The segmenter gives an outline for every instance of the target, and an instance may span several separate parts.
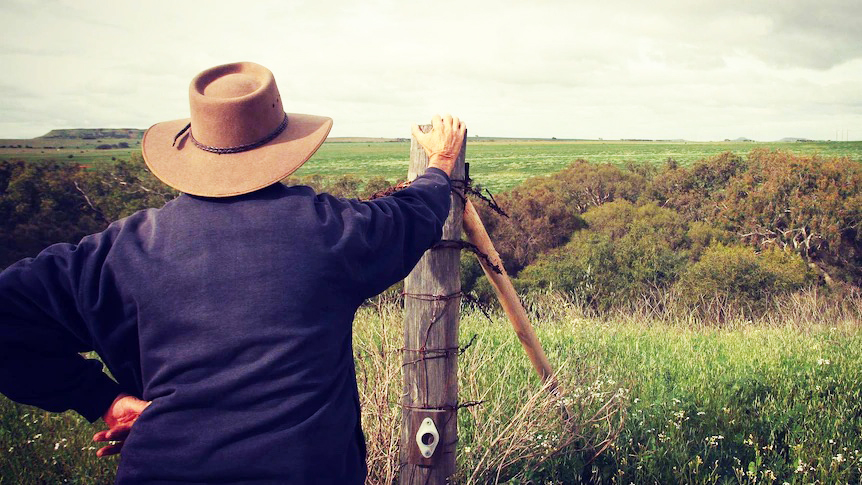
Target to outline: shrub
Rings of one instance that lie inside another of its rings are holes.
[[[558,174],[556,178],[561,181],[561,194],[569,204],[574,205],[581,214],[591,208],[600,206],[605,203],[621,199],[632,202],[636,201],[647,186],[647,178],[648,172],[633,166],[629,169],[624,169],[608,163],[595,164],[582,160],[578,160]]]
[[[667,248],[678,250],[688,246],[687,229],[686,224],[680,214],[673,210],[660,207],[653,203],[648,203],[638,207],[625,200],[618,200],[592,209],[583,215],[590,229],[606,234],[614,240],[620,240],[626,237],[637,238],[655,236],[665,239]]]
[[[516,287],[521,291],[541,289],[556,290],[575,295],[582,301],[592,307],[602,310],[609,309],[629,285],[616,257],[612,240],[607,235],[588,230],[577,232],[565,247],[548,252],[522,271],[517,280]]]
[[[802,157],[781,151],[753,150],[750,155],[747,170],[731,180],[726,191],[717,200],[719,222],[740,235],[744,241],[758,248],[772,246],[793,251],[816,265],[829,281],[842,280],[858,286],[862,285],[862,184],[862,166],[848,158],[823,159],[817,156]]]
[[[813,285],[816,281],[815,275],[803,259],[796,253],[775,248],[770,248],[759,253],[759,263],[761,267],[767,274],[771,275],[772,285],[770,292],[779,294],[792,292]]]
[[[105,223],[128,216],[141,209],[152,207],[160,207],[179,194],[155,177],[147,168],[141,154],[132,154],[130,160],[121,160],[106,170],[79,171],[76,176],[77,187],[73,184],[71,190],[82,197],[88,210],[95,211],[97,216]]]
[[[563,245],[569,240],[574,231],[586,226],[576,208],[566,202],[565,198],[561,196],[561,182],[550,178],[533,178],[509,193],[501,195],[498,200],[508,214],[508,219],[492,211],[483,204],[476,204],[481,217],[509,273],[516,274],[525,266],[534,261],[539,254]]]
[[[391,182],[381,176],[375,176],[365,180],[350,174],[330,176],[315,174],[306,176],[292,176],[282,180],[284,185],[304,185],[312,188],[319,193],[327,193],[339,197],[358,199],[366,199],[378,192],[395,186],[399,182]]]
[[[48,162],[30,163],[18,161],[11,162],[1,161],[0,166],[0,269],[25,257],[34,256],[49,245],[58,242],[76,242],[88,233],[102,230],[104,226],[87,207],[83,196],[75,190],[74,181],[77,170],[73,165]]]
[[[723,191],[734,177],[746,169],[746,163],[741,157],[730,152],[726,152],[697,162],[689,168],[680,167],[675,163],[668,163],[663,171],[653,178],[644,195],[646,199],[656,202],[660,206],[674,209],[681,213],[688,221],[711,219],[714,211],[712,201],[715,195]]]
[[[688,230],[687,237],[690,243],[689,256],[691,261],[695,261],[699,260],[704,251],[712,244],[721,243],[726,245],[731,243],[736,240],[736,236],[730,232],[713,226],[703,221],[693,221],[688,226]]]
[[[555,289],[572,294],[595,309],[602,310],[628,305],[631,300],[656,290],[665,288],[674,282],[686,263],[688,242],[686,225],[679,214],[672,210],[659,207],[652,203],[638,207],[625,200],[618,200],[592,209],[583,215],[590,229],[577,232],[566,246],[542,256],[533,264],[525,268],[519,276],[519,286],[525,290],[540,289]]]
[[[759,254],[749,247],[738,245],[729,246],[719,243],[707,248],[700,260],[686,268],[683,272],[676,287],[679,296],[684,304],[695,307],[700,304],[716,300],[733,304],[747,313],[756,313],[764,309],[771,296],[801,289],[812,282],[812,275],[807,265],[798,254],[775,250],[769,250]]]
[[[561,246],[568,242],[573,232],[586,226],[580,215],[588,210],[616,200],[636,201],[647,185],[644,175],[609,164],[591,164],[579,159],[567,168],[552,176],[531,178],[513,190],[498,197],[499,204],[509,213],[509,218],[502,217],[479,203],[477,207],[490,235],[495,242],[508,271],[514,275],[527,265],[536,260],[539,254]]]

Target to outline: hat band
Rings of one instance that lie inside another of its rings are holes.
[[[267,143],[273,140],[285,130],[288,124],[288,115],[285,113],[283,120],[275,130],[260,140],[247,144],[229,147],[216,147],[203,144],[195,139],[191,130],[191,123],[187,124],[174,138],[174,142],[188,130],[191,142],[198,148],[205,151],[218,154],[227,154],[243,152],[254,149]]]

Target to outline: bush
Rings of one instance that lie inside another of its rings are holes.
[[[770,297],[802,289],[813,281],[813,276],[807,265],[798,254],[771,249],[759,254],[749,247],[737,245],[728,246],[719,243],[707,248],[700,260],[686,268],[683,272],[676,287],[677,293],[683,303],[692,307],[713,301],[728,302],[736,306],[745,313],[757,313],[765,308]]]
[[[604,311],[614,307],[624,306],[646,294],[666,288],[675,281],[686,262],[688,245],[687,228],[680,215],[672,210],[659,207],[652,203],[638,207],[625,200],[619,200],[590,209],[584,216],[590,228],[577,232],[566,246],[542,256],[533,264],[525,268],[519,276],[519,286],[525,290],[548,289],[568,292],[595,309]]]
[[[688,225],[688,230],[687,237],[690,243],[689,255],[690,261],[695,261],[699,260],[705,250],[712,244],[721,243],[726,245],[736,241],[735,235],[728,231],[712,226],[705,222],[701,221],[694,221]]]
[[[577,233],[565,247],[554,250],[542,255],[536,262],[526,267],[521,273],[516,281],[516,286],[521,292],[541,289],[554,290],[572,294],[589,306],[602,310],[608,310],[625,291],[629,285],[617,259],[611,238],[606,235],[589,230],[585,230]]]
[[[328,176],[316,174],[301,177],[291,176],[280,181],[286,185],[302,185],[309,186],[318,193],[328,193],[334,196],[357,199],[366,199],[378,192],[393,187],[401,181],[391,182],[381,176],[376,176],[369,179],[362,179],[350,174],[335,176]]]
[[[674,280],[685,262],[686,254],[689,243],[686,224],[676,211],[659,207],[652,202],[637,208],[626,200],[619,200],[590,210],[584,216],[591,230],[605,233],[614,243],[614,253],[621,271],[626,275],[629,288],[626,292],[628,296],[634,296],[650,289],[664,288]]]
[[[745,242],[757,248],[775,247],[796,252],[808,262],[814,263],[825,276],[827,282],[841,280],[857,286],[862,285],[862,175],[862,165],[847,158],[822,159],[817,156],[802,157],[781,151],[753,150],[749,156],[748,168],[732,180],[722,195],[716,198],[714,205],[718,208],[718,222],[740,235]]]
[[[542,253],[565,244],[576,230],[586,226],[576,207],[567,203],[560,190],[561,182],[550,178],[535,178],[529,180],[512,191],[499,197],[498,201],[508,214],[508,219],[492,211],[483,204],[476,204],[477,209],[504,263],[506,270],[513,275],[532,262]]]
[[[656,202],[660,206],[675,209],[689,221],[711,219],[714,215],[712,200],[727,187],[731,180],[744,170],[747,164],[741,157],[730,152],[726,152],[697,162],[689,168],[680,167],[674,163],[668,163],[665,170],[652,179],[648,188],[644,194],[645,199]]]
[[[586,226],[580,215],[591,209],[616,200],[636,201],[647,185],[645,175],[620,168],[610,164],[591,164],[579,159],[567,168],[552,176],[531,178],[515,189],[498,197],[498,202],[509,214],[509,218],[502,217],[479,203],[477,208],[509,272],[515,274],[527,265],[535,261],[539,254],[564,245],[569,241],[573,232]]]
[[[105,227],[94,212],[88,209],[84,198],[75,188],[74,184],[77,168],[71,165],[47,162],[29,163],[19,161],[9,162],[3,160],[0,164],[0,269],[26,257],[34,256],[49,245],[58,242],[76,242],[89,233],[100,230]]]

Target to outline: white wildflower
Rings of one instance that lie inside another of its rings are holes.
[[[708,446],[714,447],[718,445],[720,441],[724,439],[724,435],[716,435],[705,438],[705,440]]]

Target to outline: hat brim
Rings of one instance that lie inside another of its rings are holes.
[[[175,120],[155,124],[145,132],[142,142],[142,150],[145,161],[154,175],[168,185],[182,192],[194,195],[210,197],[225,197],[244,194],[268,186],[290,175],[309,159],[323,143],[330,131],[333,123],[331,118],[305,114],[288,113],[288,124],[284,131],[268,143],[248,151],[228,154],[217,154],[199,148],[189,139],[189,131],[179,137],[173,146],[174,137],[189,123],[189,119]]]

